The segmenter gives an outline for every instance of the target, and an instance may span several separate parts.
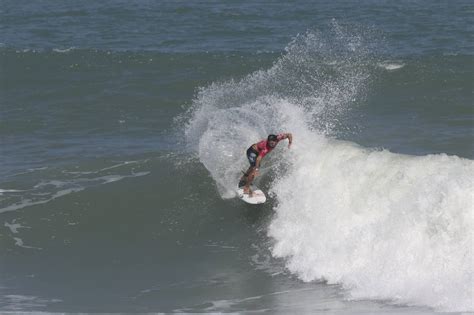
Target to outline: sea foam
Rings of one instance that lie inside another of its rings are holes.
[[[324,280],[328,282],[341,284],[348,290],[350,299],[385,299],[403,303],[428,305],[439,310],[458,311],[473,310],[473,203],[473,191],[474,165],[472,161],[448,155],[409,156],[382,151],[367,150],[351,143],[329,140],[316,136],[300,135],[295,142],[292,154],[291,169],[273,185],[272,191],[279,203],[275,208],[276,214],[267,232],[275,241],[272,253],[277,257],[284,257],[289,270],[305,281]]]

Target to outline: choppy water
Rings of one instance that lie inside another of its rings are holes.
[[[416,1],[306,2],[285,3],[197,2],[51,2],[20,3],[2,0],[0,26],[1,93],[0,242],[0,310],[7,311],[126,312],[202,312],[257,311],[301,313],[355,311],[369,313],[392,312],[473,311],[473,107],[472,6],[469,1],[443,2]],[[290,131],[296,140],[289,151],[283,143],[265,159],[258,185],[270,194],[270,202],[252,208],[235,199],[234,187],[241,170],[246,168],[245,148],[270,133]]]

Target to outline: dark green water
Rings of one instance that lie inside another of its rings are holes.
[[[472,311],[472,271],[473,183],[473,107],[472,6],[469,2],[389,1],[281,2],[123,2],[28,2],[1,1],[0,10],[0,217],[0,311],[93,312],[239,312],[267,311],[272,313]],[[244,150],[271,132],[294,132],[295,144],[289,152],[282,143],[265,161],[258,184],[270,197],[264,206],[251,207],[236,199],[233,185],[246,163]]]

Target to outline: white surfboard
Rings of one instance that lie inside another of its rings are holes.
[[[251,204],[262,204],[266,201],[266,197],[263,191],[260,190],[256,187],[252,186],[251,189],[253,193],[251,198],[248,194],[244,194],[243,187],[239,188],[237,190],[239,198],[245,202]]]

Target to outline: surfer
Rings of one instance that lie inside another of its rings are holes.
[[[246,153],[250,164],[250,166],[241,178],[239,182],[239,187],[243,187],[244,194],[248,194],[252,198],[252,192],[250,186],[253,181],[258,174],[259,169],[261,161],[265,155],[272,151],[275,148],[279,141],[286,139],[289,141],[288,148],[290,148],[292,143],[292,133],[282,133],[277,135],[271,134],[265,139],[257,143],[252,144],[248,149]]]

